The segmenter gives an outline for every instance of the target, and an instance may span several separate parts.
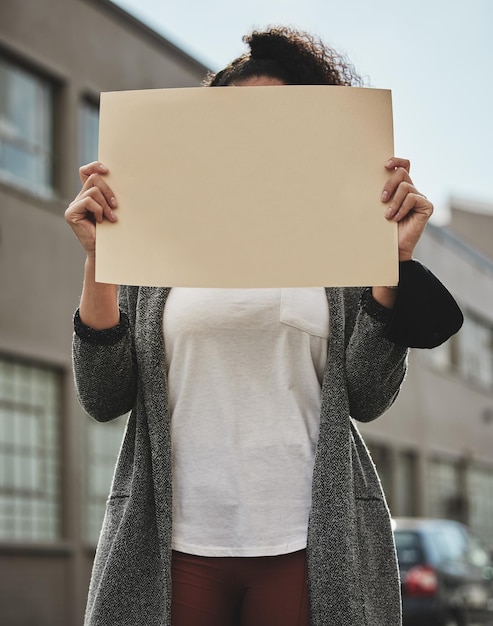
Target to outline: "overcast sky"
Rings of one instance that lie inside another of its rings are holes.
[[[413,179],[417,187],[435,203],[437,222],[446,219],[446,207],[451,195],[491,204],[493,212],[493,159],[491,153],[493,137],[493,0],[412,0],[408,2],[389,0],[251,0],[116,0],[116,3],[212,69],[217,70],[246,50],[241,37],[251,30],[271,25],[289,25],[309,31],[348,56],[360,74],[366,77],[370,86],[392,90],[396,155],[411,158]]]

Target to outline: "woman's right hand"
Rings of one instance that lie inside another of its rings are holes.
[[[81,190],[65,212],[65,219],[71,228],[88,255],[93,257],[95,253],[96,223],[101,223],[106,219],[114,223],[117,219],[114,209],[118,206],[113,192],[104,179],[104,175],[108,173],[108,168],[101,163],[96,161],[81,167],[79,171],[82,186]]]

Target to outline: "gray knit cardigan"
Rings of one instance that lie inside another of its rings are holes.
[[[320,428],[312,487],[312,499],[307,548],[311,626],[400,626],[401,618],[399,578],[388,508],[373,464],[353,420],[371,421],[383,413],[393,403],[405,375],[408,350],[382,338],[388,312],[373,300],[368,290],[327,288],[330,311],[329,356],[323,383]],[[85,620],[85,626],[170,626],[171,579],[170,572],[172,520],[172,464],[163,331],[163,312],[169,288],[122,287],[119,294],[121,314],[119,326],[105,331],[95,331],[82,324],[76,312],[73,351],[74,372],[79,398],[86,411],[101,423],[131,411],[114,476],[94,563]]]

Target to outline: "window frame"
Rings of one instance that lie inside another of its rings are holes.
[[[37,125],[34,134],[45,134],[45,143],[37,138],[9,137],[8,116],[4,118],[4,125],[0,114],[0,183],[14,188],[45,200],[52,200],[56,194],[56,170],[57,136],[57,114],[59,81],[42,69],[24,61],[19,57],[0,47],[0,64],[3,64],[7,72],[12,71],[31,80],[35,87],[37,94],[42,93],[46,99],[42,123]],[[2,145],[9,144],[17,148],[21,147],[19,151],[36,159],[35,168],[37,177],[44,168],[45,174],[42,180],[32,180],[6,168],[2,168],[1,161]],[[7,95],[7,86],[0,84],[0,88]],[[39,107],[39,100],[36,104],[36,111]],[[40,126],[44,126],[43,130],[39,130]]]
[[[64,372],[62,368],[37,361],[0,353],[0,461],[2,468],[0,479],[0,543],[54,544],[62,541],[63,531],[62,425],[64,390]],[[33,460],[31,470],[40,470],[40,476],[35,477],[36,487],[21,485],[20,474],[26,458]],[[36,432],[30,441],[25,439],[26,429],[20,429],[21,424],[26,425],[25,418],[33,417],[38,420],[37,428],[31,429],[31,435]],[[29,390],[37,390],[41,395],[28,396]],[[50,380],[54,383],[50,390],[46,390],[46,382]],[[23,389],[23,397],[19,402],[19,389]],[[8,390],[10,381],[10,387],[18,386],[18,390]],[[12,431],[7,435],[8,427]]]

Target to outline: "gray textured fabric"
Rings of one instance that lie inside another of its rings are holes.
[[[308,561],[311,626],[399,626],[401,622],[399,578],[388,509],[372,462],[353,420],[369,421],[375,419],[393,403],[405,374],[407,351],[382,337],[387,311],[362,296],[362,289],[327,289],[330,311],[329,357],[323,383],[320,428],[313,479],[313,495],[308,536]],[[170,626],[171,579],[170,575],[172,512],[171,450],[162,322],[168,288],[124,287],[120,289],[121,323],[110,331],[93,331],[76,321],[73,348],[74,373],[80,401],[87,412],[99,421],[107,421],[131,410],[107,505],[107,510],[94,563],[85,621],[85,626]]]

